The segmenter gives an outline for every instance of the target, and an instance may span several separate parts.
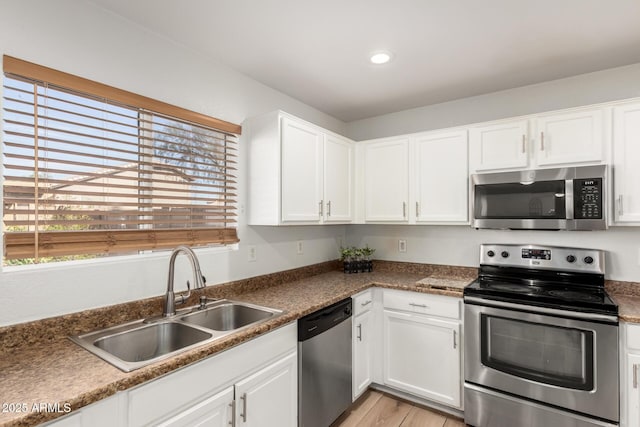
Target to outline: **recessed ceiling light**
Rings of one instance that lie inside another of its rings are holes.
[[[390,61],[392,57],[391,53],[384,51],[379,51],[371,54],[370,59],[371,63],[378,65],[384,64],[389,62]]]

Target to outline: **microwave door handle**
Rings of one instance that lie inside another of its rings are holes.
[[[565,198],[566,220],[574,220],[574,197],[573,180],[565,180]]]

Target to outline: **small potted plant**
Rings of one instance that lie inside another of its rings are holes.
[[[361,253],[362,253],[363,259],[362,263],[361,270],[362,271],[372,272],[373,266],[372,257],[373,253],[374,255],[375,249],[371,248],[366,245],[364,248],[360,249]]]
[[[344,273],[352,273],[352,270],[355,258],[355,247],[340,247],[340,259],[343,263],[343,269]]]
[[[349,247],[340,247],[340,259],[343,263],[343,269],[344,273],[372,272],[372,262],[371,257],[375,251],[375,249],[369,248],[368,245],[363,248]]]

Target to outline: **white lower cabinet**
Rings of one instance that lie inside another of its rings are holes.
[[[621,344],[620,351],[621,356],[620,367],[620,410],[620,427],[633,427],[640,426],[640,324],[620,323]]]
[[[236,407],[235,426],[254,427],[272,427],[289,426],[293,427],[297,425],[297,355],[294,351],[284,358],[236,384],[235,389]]]
[[[232,424],[234,406],[234,387],[228,387],[222,391],[165,421],[158,424],[158,427],[197,427],[201,426],[214,427],[227,427]]]
[[[385,290],[383,317],[383,376],[384,384],[405,392],[456,408],[461,408],[461,394],[462,390],[461,373],[460,299],[456,298],[407,292]],[[407,307],[397,307],[404,298]]]
[[[367,389],[372,382],[373,374],[373,342],[375,330],[375,326],[373,322],[373,291],[371,289],[353,297],[353,310],[354,314],[353,329],[353,363],[352,372],[353,380],[352,384],[353,402]]]

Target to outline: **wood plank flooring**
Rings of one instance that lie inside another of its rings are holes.
[[[460,419],[433,411],[373,390],[369,390],[358,399],[346,413],[333,423],[331,427],[465,427],[464,422]]]

